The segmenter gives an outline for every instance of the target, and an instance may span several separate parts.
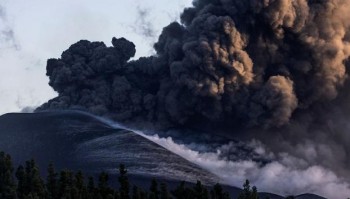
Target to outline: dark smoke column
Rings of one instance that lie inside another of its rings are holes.
[[[135,53],[135,45],[124,39],[112,39],[113,47],[107,47],[101,42],[79,41],[63,53],[61,59],[49,59],[47,66],[47,74],[50,78],[50,84],[60,95],[37,110],[55,109],[82,108],[96,114],[107,116],[122,121],[149,121],[163,126],[191,124],[195,122],[217,122],[233,124],[243,124],[248,127],[257,126],[268,128],[286,126],[297,110],[306,110],[315,105],[337,99],[339,89],[343,86],[348,74],[344,63],[350,59],[350,5],[347,0],[267,0],[263,1],[259,0],[244,1],[240,0],[195,0],[192,8],[187,8],[181,16],[182,24],[175,22],[164,28],[155,47],[158,55],[128,62]]]

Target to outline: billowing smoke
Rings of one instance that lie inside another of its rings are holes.
[[[36,110],[79,108],[123,122],[154,124],[159,127],[199,126],[204,125],[213,127],[219,124],[229,132],[228,136],[236,137],[240,136],[259,139],[273,151],[284,151],[303,160],[306,165],[314,165],[332,169],[340,176],[350,177],[348,169],[350,165],[350,136],[347,122],[350,118],[349,93],[350,84],[348,78],[350,64],[350,5],[349,0],[194,0],[193,7],[185,9],[181,17],[181,23],[174,22],[163,29],[158,41],[154,46],[157,55],[129,61],[135,54],[135,45],[123,38],[112,40],[113,47],[108,47],[102,42],[79,41],[63,53],[60,59],[50,59],[47,63],[47,74],[50,79],[50,84],[59,95]]]
[[[117,119],[128,120],[140,119],[169,125],[188,124],[194,120],[230,123],[243,123],[247,126],[280,127],[288,123],[296,111],[306,109],[315,104],[334,100],[347,77],[345,62],[350,57],[350,23],[349,18],[350,4],[345,0],[329,0],[245,1],[232,0],[228,1],[210,1],[198,0],[193,3],[194,7],[186,9],[182,15],[182,24],[173,23],[165,27],[155,46],[158,55],[127,62],[135,53],[135,46],[124,39],[112,39],[113,47],[108,47],[100,42],[81,41],[73,45],[63,53],[61,59],[49,59],[47,66],[47,74],[50,78],[50,85],[59,93],[59,97],[44,105],[41,109],[56,108],[67,108],[80,106],[94,113],[110,116]]]

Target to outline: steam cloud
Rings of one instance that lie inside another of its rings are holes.
[[[348,0],[252,0],[248,1],[236,0],[194,0],[193,7],[185,9],[181,17],[182,24],[175,22],[165,27],[154,47],[157,52],[155,56],[145,57],[132,61],[127,61],[135,55],[135,45],[123,38],[112,40],[113,47],[108,47],[102,42],[79,41],[63,53],[60,59],[50,59],[47,63],[47,74],[50,79],[50,86],[60,94],[36,110],[79,108],[120,121],[129,122],[149,122],[164,127],[171,127],[184,125],[219,124],[228,128],[231,136],[239,136],[238,129],[246,136],[258,139],[275,151],[284,151],[300,159],[307,165],[314,165],[318,168],[330,168],[339,176],[350,177],[349,169],[350,161],[350,138],[348,122],[350,118],[349,93],[350,84],[348,80],[350,48],[350,5]]]
[[[329,198],[341,199],[347,197],[350,192],[349,183],[342,179],[337,177],[335,173],[324,167],[317,165],[305,165],[304,160],[294,156],[284,153],[273,153],[266,150],[265,146],[255,140],[245,144],[255,151],[256,155],[261,156],[261,158],[272,158],[265,165],[247,158],[246,160],[241,159],[231,158],[240,152],[238,144],[233,142],[217,147],[216,151],[200,152],[193,149],[189,146],[182,144],[178,144],[171,138],[162,138],[157,135],[151,136],[144,136],[171,151],[200,166],[210,171],[218,176],[222,179],[222,183],[241,187],[242,182],[246,179],[250,179],[251,182],[259,187],[259,191],[271,192],[285,196],[292,195],[296,195],[306,193],[314,193]]]

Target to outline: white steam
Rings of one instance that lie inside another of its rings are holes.
[[[268,153],[263,145],[257,141],[252,141],[249,145],[255,148],[255,152],[259,154],[263,157],[269,157],[275,159],[267,164],[262,164],[252,160],[232,161],[227,158],[223,157],[223,152],[235,145],[232,143],[218,147],[216,152],[199,152],[191,149],[187,146],[182,144],[178,144],[170,137],[166,138],[162,138],[157,135],[149,136],[139,132],[139,134],[190,161],[215,174],[222,179],[222,183],[231,185],[241,187],[245,179],[249,179],[252,183],[258,187],[259,191],[270,192],[283,195],[297,195],[305,193],[311,193],[335,199],[343,199],[349,197],[350,193],[350,188],[349,183],[342,179],[333,172],[319,165],[307,165],[306,161],[291,156],[285,153],[276,154]]]

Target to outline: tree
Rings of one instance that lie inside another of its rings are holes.
[[[0,152],[0,198],[3,199],[9,199],[16,198],[16,186],[13,177],[13,168],[12,161],[10,155],[3,153],[5,152]]]
[[[88,179],[88,182],[87,189],[89,193],[93,193],[95,190],[95,186],[93,177],[90,176]]]
[[[140,190],[140,198],[143,199],[147,199],[148,197],[148,195],[146,191]]]
[[[62,172],[61,170],[59,181],[59,191],[58,195],[60,199],[61,198],[67,199],[72,197],[73,181],[73,176],[72,172],[71,172],[67,170],[63,170]]]
[[[189,195],[189,190],[185,188],[185,183],[186,182],[182,181],[175,190],[171,191],[171,194],[177,199],[183,199],[191,197]],[[193,195],[195,195],[194,192]]]
[[[85,185],[84,180],[84,176],[82,172],[80,171],[78,171],[75,175],[74,177],[72,194],[73,194],[74,197],[72,198],[89,198],[88,192],[87,191],[87,187]]]
[[[127,175],[127,171],[125,167],[125,165],[121,164],[119,168],[119,177],[118,179],[120,186],[119,192],[120,196],[121,199],[130,199],[129,192],[129,183]]]
[[[253,185],[251,192],[251,197],[250,195],[251,199],[259,199],[257,188],[254,186]]]
[[[113,197],[114,193],[114,191],[110,188],[109,187],[108,183],[109,177],[107,173],[106,172],[102,172],[99,177],[99,181],[98,185],[99,193],[101,194],[102,198],[104,198]]]
[[[46,186],[49,198],[53,198],[53,199],[57,198],[58,192],[58,175],[55,171],[54,167],[52,163],[50,163],[48,167],[48,173],[46,182]]]
[[[96,194],[96,190],[95,186],[94,179],[91,175],[89,178],[88,176],[87,191],[87,197],[90,198],[94,198],[95,194]]]
[[[39,171],[39,169],[36,165],[35,160],[31,160],[26,162],[26,167],[24,168],[23,166],[19,166],[16,172],[16,176],[18,180],[18,196],[21,198],[30,197],[41,198],[45,198],[46,194],[46,192],[44,182],[41,178]]]
[[[286,199],[295,199],[295,197],[293,196],[290,196],[286,197]]]
[[[141,195],[140,191],[138,187],[134,185],[132,191],[132,199],[141,199]]]
[[[159,195],[158,184],[156,180],[154,179],[153,178],[151,183],[150,190],[150,198],[155,199],[159,199]]]
[[[259,199],[257,188],[255,186],[251,188],[250,185],[249,179],[248,181],[247,179],[243,185],[243,190],[241,194],[239,195],[238,199]]]
[[[103,198],[105,198],[108,194],[108,183],[109,177],[107,173],[106,172],[102,172],[99,176],[98,187],[99,191]]]
[[[224,199],[226,197],[224,193],[221,185],[217,183],[218,184],[215,184],[211,192],[212,198],[213,199]]]
[[[37,194],[39,198],[45,198],[45,194],[46,195],[44,182],[41,177],[40,174],[39,168],[37,166],[34,160],[32,159],[30,162],[31,167],[32,169],[30,175],[29,173],[30,178],[29,178],[31,183],[32,189],[31,187],[32,193],[33,193]]]
[[[26,180],[25,171],[24,167],[21,164],[17,169],[15,174],[17,179],[18,184],[17,187],[17,194],[19,198],[24,198],[25,194],[27,190]]]
[[[161,182],[160,189],[160,199],[170,199],[169,193],[167,187],[167,185],[163,182],[162,184]]]
[[[194,189],[195,198],[198,199],[207,199],[209,198],[208,194],[208,190],[204,187],[200,181],[197,181],[197,182],[193,189]]]

